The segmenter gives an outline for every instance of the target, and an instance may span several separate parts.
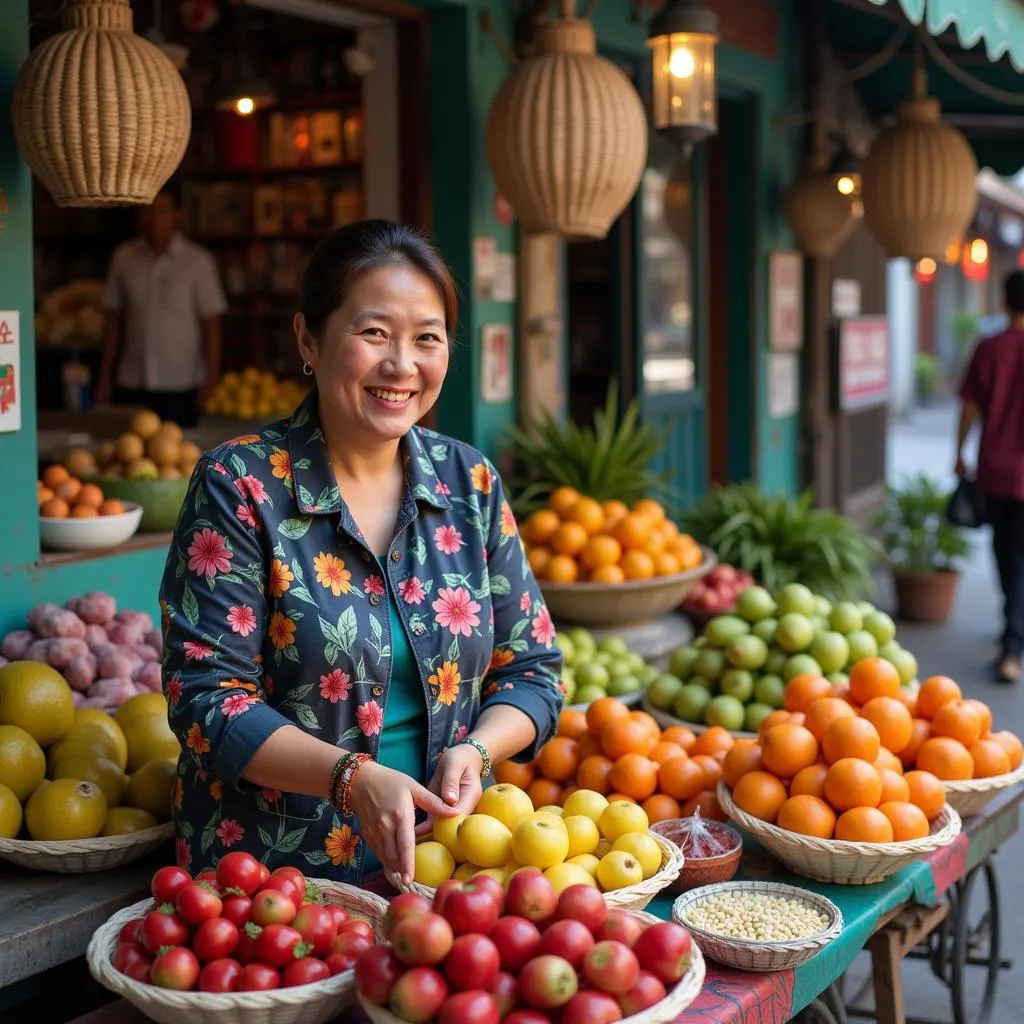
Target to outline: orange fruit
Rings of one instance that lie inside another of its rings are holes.
[[[873,763],[880,770],[890,770],[899,775],[903,774],[904,768],[901,759],[883,746],[879,752],[878,756]]]
[[[702,768],[688,757],[673,759],[662,764],[658,771],[659,787],[661,791],[682,802],[689,800],[694,797],[702,790],[704,774]]]
[[[853,700],[862,705],[874,698],[882,696],[896,698],[900,690],[901,683],[898,671],[892,663],[880,657],[869,657],[854,664],[849,674],[850,693]]]
[[[125,510],[124,506],[121,500],[116,498],[107,498],[101,505],[99,511],[101,516],[112,515],[117,515],[124,514]]]
[[[879,805],[892,801],[908,801],[910,794],[909,785],[902,774],[896,772],[891,769],[879,769],[882,782],[882,791]]]
[[[913,720],[910,712],[905,705],[896,698],[882,696],[869,699],[860,710],[860,716],[875,725],[883,748],[897,755],[906,747],[913,737]]]
[[[938,737],[946,737],[957,740],[966,747],[970,747],[981,738],[983,719],[977,710],[963,701],[956,700],[945,703],[935,713],[932,720],[932,735]]]
[[[825,728],[836,718],[845,717],[854,717],[856,713],[848,703],[836,697],[822,697],[812,701],[805,711],[805,726],[820,743],[823,738]]]
[[[964,699],[963,704],[972,708],[977,711],[982,720],[982,728],[981,737],[986,739],[991,732],[993,723],[993,717],[992,712],[988,705],[981,701],[976,699]]]
[[[893,828],[889,819],[875,807],[857,806],[846,811],[837,818],[834,836],[836,840],[855,842],[887,843],[893,841]]]
[[[933,773],[939,780],[962,781],[973,777],[973,761],[966,747],[955,738],[932,736],[923,743],[918,753],[916,768]]]
[[[633,512],[638,514],[647,516],[655,523],[665,520],[666,516],[665,509],[659,502],[654,499],[648,498],[637,500],[633,508]]]
[[[588,569],[595,570],[603,566],[616,566],[622,555],[622,547],[615,538],[604,534],[597,534],[590,537],[579,554],[579,560]]]
[[[892,827],[893,841],[902,842],[923,838],[928,836],[930,832],[929,820],[923,811],[913,803],[905,800],[891,800],[881,804],[878,809],[889,821]]]
[[[880,801],[882,792],[882,777],[874,766],[866,761],[855,757],[846,757],[837,761],[829,767],[824,782],[825,799],[839,812],[862,806],[877,807]]]
[[[564,707],[559,716],[557,735],[567,737],[577,741],[581,736],[587,732],[587,724],[585,712]]]
[[[682,571],[682,564],[677,556],[668,552],[660,552],[654,556],[655,571],[655,575],[659,577],[673,575]]]
[[[677,744],[671,742],[659,741],[647,754],[648,757],[656,762],[660,765],[671,759],[681,757],[687,757],[686,752]]]
[[[940,707],[949,702],[962,699],[962,691],[956,682],[947,676],[932,676],[923,682],[918,693],[916,717],[931,720]]]
[[[569,510],[566,516],[566,520],[580,524],[590,536],[597,535],[605,526],[605,515],[600,503],[590,497],[580,497]]]
[[[560,518],[564,518],[580,498],[579,492],[571,487],[563,486],[555,489],[550,495],[548,501],[549,509],[553,510]]]
[[[533,804],[534,808],[550,805],[559,805],[562,787],[558,782],[538,776],[529,786],[526,791]]]
[[[921,718],[912,718],[912,738],[899,754],[900,759],[905,767],[912,767],[915,763],[918,752],[923,742],[931,736],[931,722]]]
[[[665,550],[666,544],[666,538],[657,530],[652,527],[640,548],[654,558]]]
[[[622,801],[625,801],[636,805],[639,802],[633,797],[623,793],[612,792],[606,795],[606,799],[611,803]]]
[[[760,745],[752,743],[736,743],[725,755],[722,765],[722,776],[729,788],[734,788],[739,779],[744,775],[763,768],[762,751]]]
[[[613,764],[612,760],[601,754],[584,757],[577,770],[576,777],[577,784],[582,788],[593,790],[604,795],[611,790],[610,775]]]
[[[102,490],[96,484],[90,483],[82,484],[81,490],[77,493],[77,504],[84,505],[99,509],[103,503],[104,497]]]
[[[629,513],[628,506],[623,502],[617,499],[610,499],[601,503],[605,518],[606,529],[610,529]]]
[[[768,730],[763,738],[761,756],[766,769],[783,778],[791,778],[799,771],[814,764],[818,756],[819,746],[817,739],[805,726],[788,723],[783,723]]]
[[[699,735],[689,752],[691,756],[701,754],[713,754],[720,751],[726,751],[735,745],[736,740],[727,730],[720,726],[712,726]]]
[[[828,766],[818,763],[801,770],[795,775],[790,783],[789,789],[791,796],[804,795],[823,797],[824,793],[824,781],[828,771]]]
[[[722,776],[722,763],[714,756],[703,754],[695,754],[690,760],[703,772],[703,789],[714,790],[718,781]]]
[[[815,674],[808,673],[794,676],[786,686],[783,701],[783,707],[786,711],[795,712],[805,712],[814,701],[826,697],[832,696],[833,686],[828,680]]]
[[[831,764],[843,758],[858,758],[872,763],[878,756],[881,745],[879,735],[873,724],[865,719],[853,717],[851,718],[837,718],[826,728],[822,743],[822,747],[826,760]]]
[[[656,743],[661,739],[662,733],[661,727],[651,714],[642,710],[633,710],[630,714],[631,720],[641,723],[648,729],[654,743]]]
[[[791,713],[782,709],[776,709],[765,716],[760,725],[758,731],[758,736],[759,740],[763,740],[764,736],[768,730],[776,725],[788,722],[793,718]]]
[[[611,532],[625,550],[639,549],[647,538],[651,525],[650,521],[647,517],[631,511],[614,525]]]
[[[781,808],[788,798],[786,787],[775,775],[765,771],[755,771],[742,776],[732,792],[732,799],[738,807],[753,816],[771,823],[775,822]]]
[[[980,739],[968,749],[973,762],[973,778],[989,778],[1011,772],[1009,754],[997,741],[990,739]]]
[[[569,556],[574,556],[580,553],[588,541],[589,536],[585,528],[577,522],[563,522],[558,527],[551,539],[550,545],[556,553]]]
[[[578,739],[579,744],[581,761],[589,757],[599,755],[603,756],[603,752],[599,740],[594,737],[589,731],[589,723],[588,726],[588,732]]]
[[[592,571],[587,578],[589,582],[608,584],[618,584],[624,582],[626,578],[621,568],[617,565],[602,565]]]
[[[913,718],[917,713],[917,693],[909,688],[902,685],[900,691],[896,698],[907,707]]]
[[[680,746],[685,752],[689,753],[696,742],[696,735],[688,726],[676,725],[669,728],[662,733],[661,739],[665,742],[671,742]]]
[[[70,478],[70,474],[64,466],[57,464],[49,466],[43,473],[42,478],[42,482],[49,490],[55,490],[57,486]]]
[[[40,484],[37,489],[37,504],[41,505],[55,497],[53,491],[45,487]]]
[[[91,518],[98,517],[99,513],[97,508],[90,505],[76,504],[70,511],[70,518]]]
[[[552,555],[545,565],[542,578],[553,582],[570,583],[577,581],[579,574],[579,569],[575,560],[570,556],[563,554]]]
[[[39,512],[40,516],[48,518],[67,518],[70,512],[70,508],[67,502],[61,498],[56,496],[49,499],[40,505]]]
[[[626,578],[634,580],[644,580],[653,578],[655,573],[655,565],[653,557],[642,550],[634,548],[625,552],[620,561],[620,566]]]
[[[561,524],[561,520],[556,512],[549,508],[537,510],[530,515],[523,524],[522,535],[525,541],[530,544],[545,545],[550,541]]]
[[[494,767],[494,780],[500,784],[511,784],[525,791],[535,779],[536,773],[533,763],[520,763],[509,760],[505,760]]]
[[[919,807],[925,814],[929,821],[934,819],[941,813],[946,801],[945,790],[940,780],[930,772],[919,770],[915,770],[907,773],[904,777],[909,789],[909,801]]]
[[[563,806],[570,796],[580,788],[574,784],[570,784],[563,788],[558,802],[559,806]]]
[[[853,701],[850,695],[850,687],[846,684],[842,684],[834,687],[833,696],[844,701],[849,704],[853,705]]]
[[[556,736],[543,745],[537,757],[537,767],[543,777],[556,782],[567,782],[574,777],[580,763],[579,746],[576,740],[561,736]]]
[[[553,554],[549,547],[541,546],[527,545],[527,560],[531,570],[536,577],[543,577]]]
[[[657,793],[642,802],[642,806],[650,823],[677,818],[681,816],[681,807],[678,801],[666,794]]]
[[[609,780],[616,791],[632,796],[640,802],[654,794],[657,788],[659,764],[639,753],[628,753],[616,760],[610,773]]]
[[[812,836],[822,839],[832,839],[837,816],[825,801],[814,795],[796,795],[787,799],[779,810],[776,823],[778,827],[800,834]]]
[[[991,738],[1006,750],[1010,760],[1011,770],[1016,770],[1024,760],[1024,745],[1016,735],[1009,731],[1004,730],[993,734]]]
[[[645,724],[628,717],[610,723],[601,731],[600,741],[603,752],[614,761],[630,752],[645,755],[653,748],[654,743],[648,729]]]
[[[681,816],[685,817],[692,816],[699,811],[701,817],[707,820],[727,821],[728,817],[722,809],[715,791],[703,790],[681,806]]]
[[[64,500],[71,504],[75,503],[82,488],[82,484],[76,477],[71,477],[63,481],[53,488],[55,496]]]

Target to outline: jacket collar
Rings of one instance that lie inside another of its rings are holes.
[[[297,505],[303,515],[324,515],[342,512],[345,521],[351,518],[337,486],[324,441],[318,413],[318,393],[314,389],[296,410],[286,428],[286,433]],[[453,508],[436,473],[433,460],[417,426],[401,439],[400,448],[404,462],[406,486],[403,506],[410,506],[410,513],[418,502],[424,502],[437,509],[446,510]]]

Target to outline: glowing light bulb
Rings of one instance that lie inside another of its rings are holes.
[[[673,77],[683,79],[693,77],[696,68],[695,59],[690,49],[684,46],[673,49],[669,62],[669,72]]]
[[[937,265],[934,259],[926,257],[919,261],[918,266],[918,270],[922,276],[931,277],[937,272]]]
[[[245,96],[237,99],[235,103],[235,109],[238,114],[243,116],[247,116],[253,113],[255,106],[254,100],[251,97]]]
[[[983,264],[987,262],[989,253],[989,248],[987,242],[981,238],[973,240],[970,247],[970,257],[971,261],[977,264]]]
[[[845,196],[852,195],[856,188],[856,184],[850,175],[841,175],[836,182],[839,193]]]

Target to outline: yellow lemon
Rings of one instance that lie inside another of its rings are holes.
[[[510,832],[514,831],[520,821],[533,812],[533,804],[525,791],[511,784],[498,784],[483,790],[475,812],[492,816],[502,822]]]
[[[543,870],[565,860],[569,850],[569,836],[564,822],[551,816],[538,816],[526,820],[519,825],[512,837],[512,851],[515,857],[520,863]]]
[[[58,758],[51,772],[52,780],[71,778],[95,783],[101,790],[109,808],[117,807],[123,800],[128,780],[123,771],[113,762],[105,758],[85,753],[69,753]]]
[[[161,823],[170,820],[172,795],[177,775],[176,765],[170,761],[158,759],[144,764],[139,770],[129,777],[124,802],[133,807],[147,811]]]
[[[497,868],[485,868],[477,870],[472,877],[487,876],[496,880],[499,884],[503,884],[507,872],[502,868]]]
[[[601,814],[598,824],[603,837],[612,843],[622,835],[631,832],[646,832],[649,827],[649,819],[641,806],[626,801],[614,801]]]
[[[415,849],[415,860],[414,879],[417,883],[435,888],[445,881],[451,878],[455,868],[455,862],[450,852],[440,842],[428,841],[417,845]]]
[[[452,877],[459,881],[467,882],[476,874],[483,870],[480,866],[469,862],[464,862],[453,873]]]
[[[545,805],[537,809],[535,813],[539,814],[543,813],[552,815],[560,819],[564,817],[564,809],[557,805]]]
[[[29,661],[14,661],[0,668],[0,725],[15,725],[29,733],[41,747],[46,747],[65,736],[71,729],[75,710],[71,688],[56,670],[46,665]]]
[[[167,705],[166,700],[162,693],[151,691],[135,695],[120,705],[114,716],[116,722],[123,731],[130,722],[140,715],[156,714],[166,718],[167,712]]]
[[[556,822],[562,821],[562,816],[554,814],[549,810],[543,809],[539,809],[528,816],[526,820],[546,820]]]
[[[565,818],[564,823],[569,839],[569,848],[565,859],[569,859],[582,854],[592,854],[596,849],[601,837],[597,826],[591,818],[583,815],[574,815]]]
[[[20,802],[24,802],[44,779],[46,768],[46,759],[40,746],[30,734],[20,727],[9,725],[0,725],[0,785],[10,789]]]
[[[111,740],[116,756],[112,758],[123,771],[127,764],[127,744],[122,729],[111,715],[97,708],[77,708],[75,712],[72,733],[87,725],[95,726],[107,734]]]
[[[461,863],[468,859],[463,852],[458,840],[458,828],[465,819],[466,815],[460,814],[449,817],[439,817],[434,820],[433,827],[433,839],[445,846],[452,855],[456,862]]]
[[[641,865],[644,879],[650,878],[661,868],[662,856],[661,850],[657,843],[649,834],[637,833],[628,833],[617,838],[613,845],[613,851],[624,851],[632,855]]]
[[[16,795],[8,786],[0,784],[0,838],[13,839],[17,837],[21,827],[23,815],[21,803]]]
[[[164,717],[155,715],[139,715],[129,721],[124,730],[128,748],[127,770],[133,773],[151,760],[176,758],[180,751],[180,746]]]
[[[458,830],[458,839],[463,851],[469,860],[482,868],[500,867],[512,856],[512,835],[509,829],[499,820],[489,815],[481,814],[471,814],[463,821]]]
[[[43,782],[34,792],[25,806],[25,824],[30,837],[38,841],[57,841],[95,838],[101,831],[107,818],[107,806],[102,791],[93,783],[72,779]]]
[[[584,815],[590,818],[597,824],[604,809],[609,805],[605,796],[593,790],[580,789],[572,793],[566,800],[562,810],[564,817],[579,815]]]
[[[115,807],[108,810],[107,817],[101,835],[105,837],[128,834],[155,827],[159,824],[156,818],[145,810],[129,807]]]
[[[626,851],[614,850],[601,859],[597,871],[597,880],[601,888],[605,891],[610,891],[638,884],[643,880],[643,870],[638,860]]]
[[[566,863],[577,865],[583,868],[593,877],[596,877],[597,868],[599,863],[599,858],[594,854],[580,854],[567,860]]]
[[[547,868],[544,873],[555,889],[560,894],[565,889],[573,885],[582,884],[597,887],[597,883],[594,876],[580,865],[569,862],[563,862]]]

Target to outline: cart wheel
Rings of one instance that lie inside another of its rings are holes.
[[[999,897],[996,871],[989,858],[982,865],[970,872],[958,888],[957,902],[949,969],[949,978],[954,1024],[989,1024],[997,988],[1001,959],[1000,936]],[[982,967],[986,973],[984,989],[980,1006],[976,1011],[970,1011],[965,1002],[965,969],[969,966]],[[978,873],[984,871],[987,906],[975,924],[971,923],[971,896]]]

